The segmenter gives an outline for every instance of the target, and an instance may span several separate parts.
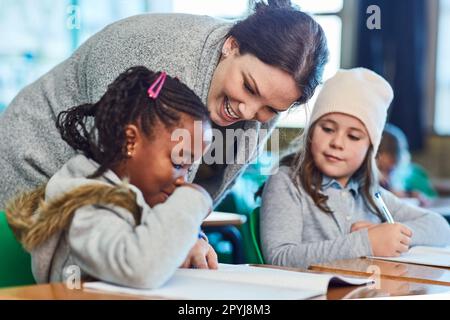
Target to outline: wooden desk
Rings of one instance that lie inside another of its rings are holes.
[[[137,300],[155,300],[164,298],[157,296],[138,296],[103,292],[88,290],[72,290],[60,283],[47,284],[0,289],[0,299],[17,300],[109,300],[130,299]],[[406,281],[386,279],[381,278],[379,289],[368,286],[360,286],[330,287],[326,296],[315,297],[314,300],[327,300],[354,299],[397,296],[416,295],[432,294],[448,292],[450,287],[420,283],[415,283]],[[286,268],[280,268],[283,269],[296,270],[300,271],[300,269]]]
[[[354,286],[332,287],[329,288],[326,296],[315,297],[313,300],[330,300],[353,299],[359,299],[381,297],[406,296],[413,295],[422,295],[444,293],[450,292],[450,290],[447,286],[423,283],[416,283],[401,279],[395,280],[381,277],[378,288],[371,286]],[[281,267],[275,267],[278,269],[293,271],[319,273],[329,273],[331,271],[323,270],[316,270],[311,268],[307,270],[297,268]],[[343,272],[332,272],[330,273],[348,275],[356,277],[370,277],[373,273]],[[265,265],[260,265],[258,266],[272,268],[275,266]],[[353,263],[360,259],[346,260]]]
[[[374,268],[378,268],[381,278],[384,279],[394,280],[435,285],[450,286],[450,268],[442,268],[427,266],[394,262],[379,260],[363,258],[359,259],[340,260],[329,263],[311,265],[310,270],[322,272],[328,272],[348,275],[363,276],[370,276],[374,273]]]
[[[382,278],[380,282],[380,288],[371,288],[370,286],[350,287],[338,287],[329,289],[326,297],[327,300],[356,299],[360,299],[380,297],[411,296],[409,295],[425,295],[443,293],[449,292],[449,287],[445,286],[425,284],[423,283],[414,283],[406,281],[392,280]],[[320,300],[325,298],[317,298]]]
[[[111,300],[150,299],[152,298],[116,294],[112,294],[104,292],[96,292],[81,290],[74,290],[68,289],[63,283],[55,283],[51,284],[34,285],[0,289],[0,299],[3,300]]]

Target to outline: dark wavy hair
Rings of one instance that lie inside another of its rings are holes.
[[[210,123],[209,113],[206,107],[195,93],[179,80],[168,75],[157,99],[149,98],[147,91],[150,86],[159,76],[160,72],[156,73],[142,66],[135,66],[120,74],[108,88],[105,94],[95,104],[83,104],[62,112],[58,114],[56,124],[63,140],[67,142],[71,147],[99,163],[101,167],[90,177],[97,177],[113,166],[119,163],[126,158],[126,142],[125,127],[129,124],[136,124],[148,137],[152,137],[154,124],[159,121],[168,128],[175,126],[179,123],[182,113],[189,115],[195,120],[206,121]]]
[[[321,83],[324,67],[328,60],[328,50],[326,38],[322,28],[311,16],[293,7],[290,0],[268,0],[267,4],[262,1],[256,2],[254,13],[245,19],[237,23],[231,28],[226,37],[234,37],[238,43],[241,54],[250,53],[265,63],[280,68],[293,76],[302,94],[297,101],[300,105],[306,102],[312,97],[317,86]]]

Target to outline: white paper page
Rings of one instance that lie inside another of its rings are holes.
[[[417,247],[412,247],[409,251],[403,254],[399,257],[369,257],[369,258],[400,262],[418,264],[424,265],[446,267],[450,267],[450,246],[442,248],[437,247],[415,246]]]
[[[295,300],[306,299],[323,294],[317,291],[285,288],[269,286],[242,283],[237,285],[232,282],[204,280],[206,279],[187,278],[183,276],[175,275],[162,287],[152,290],[141,290],[117,286],[101,282],[93,282],[84,284],[84,288],[120,293],[145,296],[156,296],[171,299],[215,300]]]
[[[339,284],[360,285],[373,282],[371,279],[339,276],[328,274],[322,274],[291,271],[272,268],[258,267],[243,265],[219,264],[219,270],[179,269],[176,273],[184,273],[192,277],[197,277],[218,279],[228,281],[234,281],[286,287],[296,289],[300,288],[309,289],[315,289],[320,290],[325,293],[330,282]]]
[[[152,290],[142,290],[122,287],[101,282],[85,283],[84,288],[102,290],[120,293],[148,296],[158,296],[176,299],[200,299],[225,300],[236,299],[240,300],[281,299],[285,300],[294,299],[305,299],[326,294],[330,279],[336,278],[332,275],[326,275],[288,271],[283,270],[239,265],[231,265],[219,264],[219,270],[178,269],[175,274],[163,287]],[[371,280],[346,277],[336,277],[351,284],[363,284],[371,282]]]

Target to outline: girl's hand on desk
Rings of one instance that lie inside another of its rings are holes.
[[[408,251],[411,242],[412,232],[409,228],[404,225],[398,223],[392,224],[384,223],[368,229],[368,234],[374,256],[393,257],[401,256],[400,254]]]
[[[203,239],[198,239],[194,246],[191,249],[187,257],[181,266],[181,268],[189,268],[210,269],[218,269],[218,263],[217,254],[209,243]]]

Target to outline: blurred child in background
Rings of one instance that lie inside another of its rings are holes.
[[[376,157],[377,165],[380,171],[380,185],[389,190],[399,197],[404,198],[411,198],[416,199],[416,203],[425,206],[429,204],[430,200],[437,197],[437,193],[433,186],[429,177],[424,168],[419,165],[412,162],[406,137],[401,129],[391,124],[387,124],[384,129],[382,139],[380,143],[379,150]]]

